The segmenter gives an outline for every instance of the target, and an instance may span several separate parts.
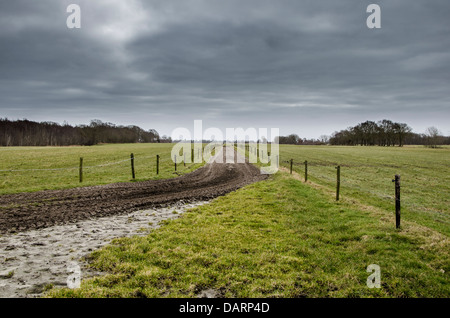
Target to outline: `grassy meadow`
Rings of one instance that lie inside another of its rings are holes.
[[[222,297],[450,297],[449,221],[450,185],[450,148],[432,149],[421,147],[349,147],[280,145],[280,171],[264,181],[250,185],[188,211],[180,218],[165,222],[163,226],[144,237],[116,239],[109,245],[89,255],[91,266],[108,274],[82,281],[80,290],[50,288],[47,297],[196,297],[202,290],[213,289]],[[176,177],[170,157],[171,144],[135,144],[131,145],[103,145],[88,147],[0,148],[0,170],[10,169],[65,168],[57,171],[0,172],[0,194],[131,181],[130,161],[110,165],[106,164],[128,159],[131,152],[135,154],[136,180]],[[393,179],[395,174],[401,174],[402,216],[402,229],[395,229]],[[367,268],[372,263],[381,267],[381,288],[368,288],[366,282],[369,275]],[[341,165],[341,200],[335,201],[336,165]],[[85,169],[83,185],[78,182],[78,157],[84,157],[85,166],[98,166]],[[198,168],[202,164],[179,165],[179,174]],[[156,153],[162,157],[160,175],[155,175]],[[304,160],[308,161],[308,183],[304,182]],[[289,159],[294,159],[294,174],[289,174]]]
[[[305,165],[304,160],[308,161],[308,181],[324,186],[331,191],[335,191],[336,183],[336,166],[341,165],[341,178],[340,197],[353,198],[373,206],[379,207],[387,211],[394,211],[394,184],[392,180],[397,173],[401,176],[401,207],[402,219],[413,220],[450,236],[450,147],[433,149],[421,146],[391,147],[364,147],[300,146],[280,145],[280,165],[286,169],[290,168],[289,160],[294,159],[293,170],[304,178]]]
[[[173,144],[110,144],[106,145],[61,147],[0,147],[0,195],[21,192],[29,192],[43,190],[68,188],[106,184],[118,182],[132,182],[131,164],[130,155],[134,154],[135,173],[136,181],[172,178],[199,168],[202,164],[177,164],[177,174],[174,169],[174,164],[170,157]],[[83,157],[83,182],[79,183],[79,169],[80,157]],[[160,155],[159,175],[156,174],[156,155]]]

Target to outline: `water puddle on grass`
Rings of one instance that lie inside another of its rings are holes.
[[[109,243],[115,238],[147,235],[151,230],[159,227],[161,221],[178,217],[188,209],[208,202],[189,203],[179,202],[177,204],[166,207],[139,211],[127,214],[81,221],[75,223],[19,233],[0,236],[0,298],[9,298],[40,297],[48,286],[61,287],[68,287],[67,278],[73,274],[70,270],[74,263],[81,267],[81,279],[102,274],[88,269],[82,258],[88,255],[93,251]]]

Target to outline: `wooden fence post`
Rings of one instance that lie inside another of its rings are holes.
[[[400,175],[395,175],[395,179],[391,181],[395,182],[395,200],[396,220],[396,228],[399,229],[400,227],[400,219],[401,215],[400,213],[401,207],[400,202],[401,204],[400,197]]]
[[[186,165],[186,152],[183,152],[183,158],[184,168]]]
[[[83,181],[83,157],[80,157],[79,172],[79,182],[82,183]]]
[[[174,157],[174,163],[175,171],[177,171],[177,167],[176,154]]]
[[[337,171],[337,176],[336,193],[336,201],[339,201],[340,187],[340,166],[338,166],[336,167]]]
[[[306,161],[304,162],[305,168],[305,182],[307,182],[308,178],[308,162]]]
[[[290,162],[290,174],[292,174],[293,166],[293,159],[291,159]]]
[[[191,163],[194,163],[194,150],[192,147],[191,152]]]
[[[156,157],[156,173],[158,176],[159,172],[159,161],[160,157],[158,154]]]
[[[133,181],[135,179],[135,175],[134,162],[134,155],[132,152],[130,156],[131,160],[131,164],[132,176]]]

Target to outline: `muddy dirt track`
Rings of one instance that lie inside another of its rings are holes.
[[[60,190],[43,191],[31,193],[24,193],[0,196],[0,234],[21,232],[33,229],[37,229],[74,222],[87,219],[114,215],[147,208],[163,207],[167,205],[181,200],[185,202],[204,201],[223,195],[251,183],[265,179],[266,175],[261,175],[259,169],[248,163],[225,163],[226,152],[222,151],[218,156],[224,156],[224,163],[212,162],[193,172],[173,179],[148,181],[131,183],[117,183],[108,185]],[[238,155],[235,151],[235,159]]]

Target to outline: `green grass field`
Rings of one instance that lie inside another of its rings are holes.
[[[386,148],[372,147],[289,146],[281,145],[280,150],[281,171],[267,180],[243,188],[190,211],[144,237],[119,239],[90,255],[92,266],[110,274],[83,281],[80,290],[51,289],[48,297],[194,297],[203,290],[214,289],[224,297],[450,297],[449,220],[450,148],[432,149],[421,147]],[[77,169],[79,157],[84,156],[86,165],[94,166],[127,159],[132,151],[136,157],[136,175],[138,180],[175,177],[169,154],[172,145],[139,144],[135,145],[105,145],[89,147],[43,148],[0,148],[1,169],[76,168],[48,173],[29,171],[20,174],[1,172],[1,193],[8,193],[79,186]],[[116,165],[86,169],[84,185],[131,181],[131,164],[127,161]],[[402,194],[402,228],[395,230],[393,176],[401,174]],[[378,264],[381,269],[381,289],[369,289],[366,284],[369,264]],[[334,194],[337,164],[341,166],[341,199],[336,203]],[[158,153],[168,160],[159,177],[155,175],[155,157]],[[181,173],[191,171],[201,165],[189,165],[179,167]],[[303,182],[304,160],[308,162],[308,183]],[[289,174],[289,161],[294,158],[294,175]]]
[[[281,145],[280,150],[280,165],[289,169],[289,160],[294,159],[294,171],[304,176],[304,161],[308,160],[308,180],[324,186],[333,191],[336,185],[336,166],[341,165],[341,180],[340,197],[354,198],[387,211],[394,211],[394,184],[392,180],[397,173],[401,176],[401,190],[402,218],[416,221],[450,236],[450,148],[431,149],[419,146],[415,147],[342,147],[320,146],[295,146]]]
[[[163,179],[172,178],[199,168],[203,164],[177,164],[177,174],[174,169],[174,164],[170,157],[173,144],[118,144],[116,145],[101,145],[86,147],[77,146],[69,147],[0,147],[0,194],[23,192],[29,192],[41,190],[69,188],[132,181],[130,153],[133,153],[135,158],[135,173],[136,181],[152,179]],[[79,183],[79,167],[80,157],[83,157],[83,183]],[[156,172],[156,155],[160,155],[160,166],[158,176]]]

